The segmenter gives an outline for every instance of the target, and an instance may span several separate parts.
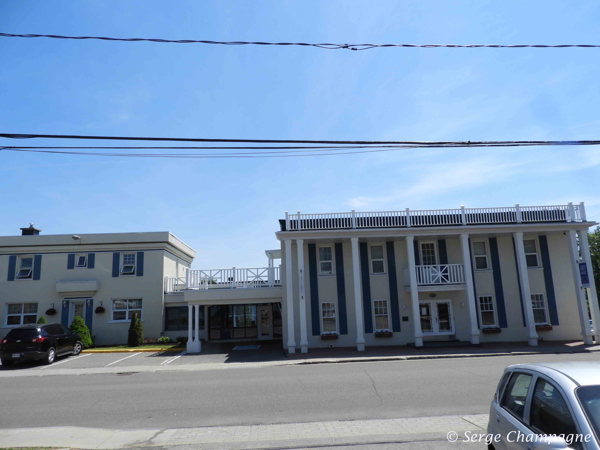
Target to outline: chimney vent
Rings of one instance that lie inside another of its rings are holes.
[[[25,228],[20,228],[22,232],[22,236],[39,235],[41,230],[36,228],[35,228],[33,223],[30,223],[29,227]]]

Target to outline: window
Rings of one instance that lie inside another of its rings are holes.
[[[141,320],[142,306],[142,299],[118,299],[112,301],[112,321],[130,321],[134,312],[138,312]]]
[[[332,247],[319,247],[319,259],[320,275],[333,275],[333,260]]]
[[[534,239],[527,239],[523,240],[525,256],[526,260],[527,267],[539,267],[537,251],[536,240]]]
[[[384,251],[382,245],[374,245],[370,247],[371,253],[371,268],[373,274],[378,274],[385,273],[384,256]]]
[[[37,315],[38,303],[10,303],[6,305],[6,326],[15,326],[27,324],[35,324],[37,321]]]
[[[175,307],[165,307],[165,331],[188,331],[188,319],[189,317],[188,306],[179,306]],[[204,329],[204,306],[199,307],[199,329]],[[195,310],[195,306],[192,310],[192,327],[194,326]]]
[[[600,385],[581,386],[576,390],[576,394],[586,414],[588,421],[593,427],[596,433],[596,436],[600,436]]]
[[[546,303],[545,301],[544,294],[531,294],[532,306],[533,309],[534,321],[536,325],[541,324],[548,324],[547,315]]]
[[[337,333],[336,310],[336,305],[332,302],[328,303],[322,303],[321,307],[322,309],[322,313],[323,333]]]
[[[434,242],[423,242],[420,247],[421,249],[421,265],[437,265],[436,247]]]
[[[475,263],[475,270],[487,270],[489,267],[488,262],[486,242],[484,241],[473,241],[473,252]]]
[[[77,254],[75,260],[75,267],[78,268],[87,268],[87,254]]]
[[[388,300],[374,300],[375,325],[375,331],[389,331],[390,329],[389,325]]]
[[[492,296],[479,296],[480,315],[481,325],[483,327],[496,327],[496,317],[494,303]]]
[[[16,275],[16,279],[32,279],[33,271],[33,256],[20,256],[18,263],[18,271]]]
[[[511,377],[503,396],[501,406],[509,411],[522,421],[529,387],[532,380],[532,375],[523,373],[515,373]]]
[[[122,262],[121,275],[135,275],[136,267],[136,253],[122,253]]]
[[[533,429],[541,434],[549,434],[564,435],[573,439],[577,433],[577,429],[566,402],[558,389],[543,378],[539,378],[535,386],[532,399],[530,411],[530,424]]]

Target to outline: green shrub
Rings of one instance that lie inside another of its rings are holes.
[[[136,347],[142,345],[144,341],[143,334],[143,326],[140,320],[137,312],[132,313],[132,317],[129,329],[128,340],[128,346],[132,347]]]
[[[37,324],[47,324],[47,322],[44,316],[42,316],[38,319]]]
[[[85,324],[83,319],[77,315],[71,323],[70,330],[79,335],[84,348],[88,348],[92,346],[92,339],[88,328]]]
[[[156,341],[159,343],[170,343],[171,341],[170,337],[166,336],[162,336]]]

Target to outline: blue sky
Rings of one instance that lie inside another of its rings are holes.
[[[358,52],[282,47],[234,47],[114,42],[0,39],[0,132],[277,139],[456,140],[600,139],[600,49],[380,49]],[[50,234],[169,230],[197,250],[196,268],[265,266],[264,249],[279,247],[274,234],[285,211],[321,212],[431,208],[558,204],[586,200],[588,217],[600,219],[600,151],[593,148],[530,148],[406,151],[381,154],[245,160],[130,160],[123,158],[60,156],[0,152],[0,192],[3,207],[0,235],[14,235],[31,221]],[[595,1],[348,1],[176,1],[4,1],[0,3],[1,32],[188,39],[374,43],[600,43],[600,5]],[[38,145],[75,145],[71,142],[35,140]]]

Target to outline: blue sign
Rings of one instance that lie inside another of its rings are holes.
[[[590,282],[589,275],[586,263],[585,262],[581,262],[580,264],[579,262],[579,270],[581,279],[582,287],[587,288],[590,286]]]

